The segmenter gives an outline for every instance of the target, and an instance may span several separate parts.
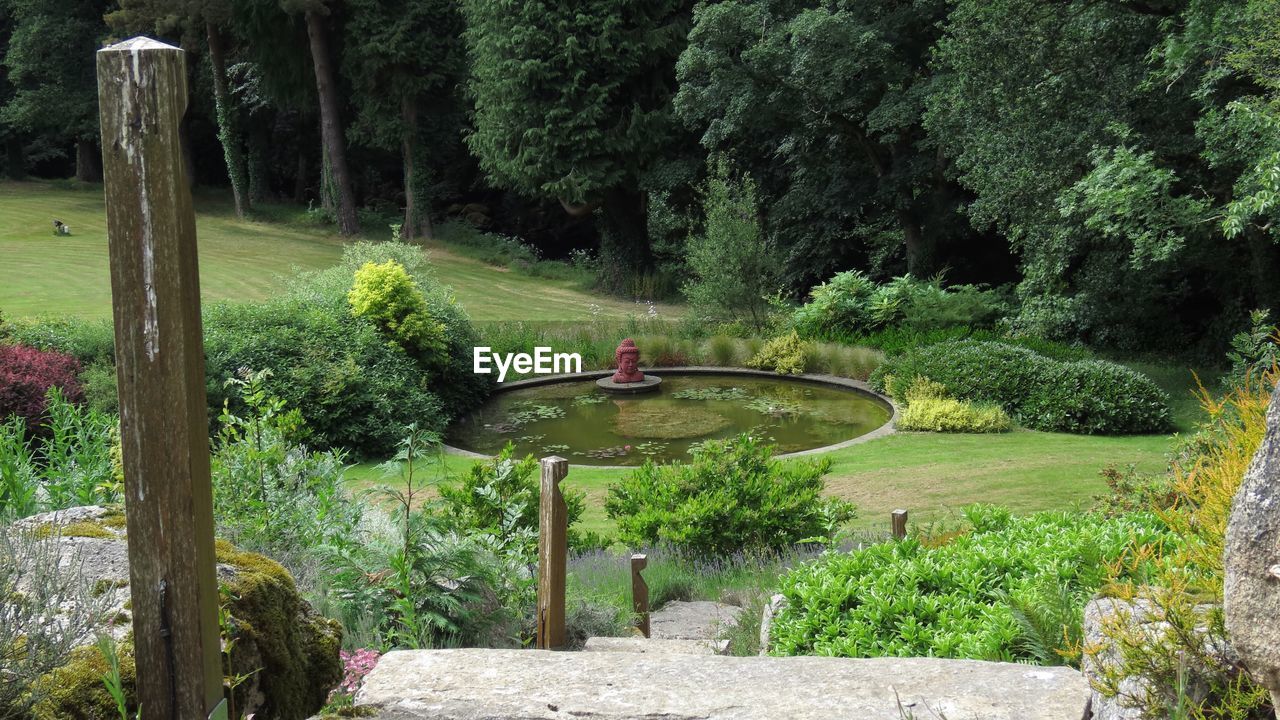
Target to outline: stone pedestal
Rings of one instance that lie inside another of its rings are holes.
[[[638,382],[619,383],[614,381],[612,377],[602,378],[596,381],[597,386],[604,391],[611,394],[638,394],[656,391],[661,382],[661,378],[651,375],[645,375],[643,380]]]

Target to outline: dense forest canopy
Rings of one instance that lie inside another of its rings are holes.
[[[626,292],[628,277],[684,276],[686,239],[701,231],[699,201],[709,168],[724,165],[753,184],[759,221],[781,264],[779,292],[797,298],[838,271],[857,269],[881,280],[904,274],[1013,287],[1015,331],[1118,348],[1216,352],[1256,308],[1280,308],[1280,0],[646,0],[581,2],[476,0],[0,0],[0,163],[9,178],[68,176],[91,182],[99,175],[93,51],[104,43],[142,33],[182,45],[190,55],[189,171],[193,182],[231,186],[239,214],[269,200],[316,204],[344,234],[360,232],[360,220],[393,209],[407,238],[430,236],[433,219],[464,215],[558,257],[583,248],[596,252],[601,285]]]

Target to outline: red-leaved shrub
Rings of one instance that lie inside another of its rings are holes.
[[[80,368],[79,362],[71,356],[55,351],[46,351],[22,345],[0,345],[0,421],[4,421],[15,415],[24,418],[29,434],[37,434],[45,422],[46,396],[50,388],[58,386],[64,398],[73,403],[84,402],[83,390],[77,378]]]

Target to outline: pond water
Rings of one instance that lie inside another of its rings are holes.
[[[776,445],[779,453],[795,452],[841,442],[870,432],[888,422],[891,412],[880,403],[854,390],[784,379],[731,375],[663,375],[658,391],[641,395],[610,395],[597,388],[594,380],[573,381],[500,392],[484,406],[453,424],[446,441],[456,447],[488,455],[497,453],[510,441],[519,455],[561,455],[577,465],[638,465],[650,458],[659,461],[690,458],[690,452],[704,442],[731,437],[745,432]]]

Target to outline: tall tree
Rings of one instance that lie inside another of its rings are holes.
[[[358,114],[351,133],[378,148],[399,149],[402,160],[405,204],[401,235],[407,239],[430,235],[430,172],[424,116],[455,113],[455,92],[465,73],[465,49],[461,40],[463,24],[455,3],[445,0],[347,0],[348,18],[345,28],[349,39],[343,57],[344,73],[353,88]]]
[[[76,177],[87,182],[100,179],[100,156],[98,148],[97,100],[95,54],[107,32],[103,17],[108,4],[105,0],[3,0],[13,24],[3,63],[15,91],[0,111],[0,123],[21,132],[41,133],[75,145]]]
[[[642,178],[679,135],[670,105],[674,89],[673,62],[685,44],[690,8],[689,0],[587,0],[571,3],[536,0],[516,4],[504,0],[464,0],[462,6],[467,22],[466,38],[472,65],[470,88],[475,107],[475,128],[467,142],[492,182],[534,197],[558,199],[572,215],[602,210],[601,258],[607,284],[620,289],[627,275],[650,267],[651,259]]]
[[[24,148],[24,133],[4,121],[0,114],[0,141],[4,147],[4,166],[6,174],[9,178],[19,180],[25,178],[26,162]],[[13,22],[7,5],[0,1],[0,48],[7,48],[13,31]],[[0,61],[0,108],[4,107],[14,95],[14,88],[9,80],[7,68]]]
[[[335,54],[331,47],[331,24],[334,20],[334,9],[323,0],[280,0],[280,5],[287,13],[301,15],[306,26],[319,110],[323,156],[322,181],[323,195],[332,202],[340,233],[347,235],[358,234],[359,228],[352,179],[347,160],[347,150],[342,121],[342,106],[335,63]]]
[[[922,278],[939,268],[939,244],[958,224],[958,191],[944,176],[945,160],[925,136],[922,125],[923,103],[931,78],[928,60],[948,6],[944,0],[732,0],[701,5],[678,69],[680,88],[674,105],[682,118],[699,131],[706,149],[726,153],[761,179],[776,236],[787,239],[804,272],[818,261],[849,259],[847,244],[874,245],[892,237],[889,252],[905,258],[907,271]]]
[[[245,150],[245,140],[238,109],[229,89],[228,74],[228,32],[232,11],[229,0],[119,0],[121,7],[107,16],[108,23],[120,33],[151,33],[178,38],[183,46],[190,51],[206,48],[211,70],[215,116],[237,216],[244,217],[250,207]]]
[[[973,223],[1003,231],[1022,259],[1021,308],[1015,327],[1036,334],[1130,347],[1176,346],[1186,351],[1186,339],[1214,330],[1229,335],[1250,306],[1276,304],[1274,270],[1280,259],[1265,230],[1278,209],[1266,201],[1280,186],[1268,178],[1280,178],[1276,115],[1265,108],[1275,106],[1256,79],[1232,64],[1274,21],[1260,1],[1088,0],[1048,3],[1037,0],[960,0],[950,14],[936,56],[940,74],[929,101],[927,128],[953,160],[957,178],[977,195],[968,212]]]

